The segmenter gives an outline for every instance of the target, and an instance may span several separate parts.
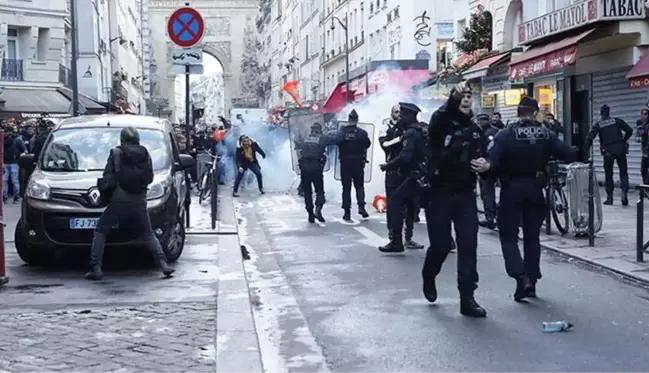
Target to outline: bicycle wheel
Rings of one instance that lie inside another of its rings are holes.
[[[570,220],[567,196],[563,188],[559,186],[560,187],[553,186],[551,189],[550,204],[551,212],[553,220],[557,228],[562,235],[569,233]]]
[[[210,197],[211,191],[211,180],[212,174],[211,170],[209,171],[205,171],[200,180],[199,187],[200,192],[199,197],[199,204],[200,204],[205,201]]]

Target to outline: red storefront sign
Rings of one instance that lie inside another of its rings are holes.
[[[572,46],[567,48],[540,56],[526,61],[514,64],[510,68],[510,72],[509,76],[510,80],[515,81],[533,76],[551,72],[551,71],[571,65],[576,61],[577,46]]]
[[[644,88],[649,87],[649,76],[641,76],[643,77],[639,77],[631,78],[629,80],[629,87],[632,88]]]

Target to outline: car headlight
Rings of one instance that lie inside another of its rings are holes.
[[[164,179],[153,183],[148,186],[147,196],[147,200],[159,199],[163,197],[168,193],[171,183],[170,179]]]
[[[31,180],[28,185],[26,192],[27,196],[34,199],[41,200],[49,200],[51,197],[51,189],[49,185],[45,181],[41,180]]]

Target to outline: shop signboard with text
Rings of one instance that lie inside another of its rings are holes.
[[[523,45],[549,36],[557,34],[596,22],[618,20],[629,20],[644,19],[646,14],[645,3],[646,0],[584,0],[575,2],[571,5],[543,15],[527,22],[521,23],[518,27],[518,43]]]
[[[571,65],[576,61],[576,55],[577,49],[576,45],[571,47],[567,48],[525,61],[512,64],[510,68],[509,79],[513,81],[527,78],[533,76],[551,72],[551,71]]]
[[[637,77],[628,79],[630,88],[645,88],[649,87],[649,76],[639,76],[641,77]]]

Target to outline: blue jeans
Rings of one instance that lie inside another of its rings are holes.
[[[13,196],[20,196],[19,173],[19,169],[18,164],[5,164],[3,172],[3,198],[8,198],[9,194],[8,195],[9,180],[11,180],[13,184]]]

